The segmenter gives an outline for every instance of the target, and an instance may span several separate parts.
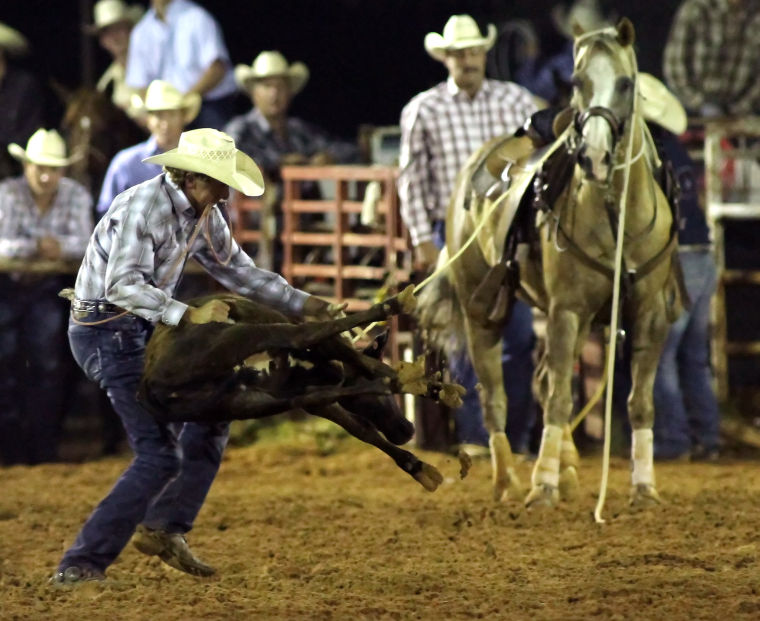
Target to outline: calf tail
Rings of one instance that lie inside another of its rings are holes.
[[[465,339],[464,318],[461,305],[451,282],[447,271],[442,271],[421,290],[417,297],[417,310],[416,314],[427,348],[436,351],[443,351],[448,356],[454,355],[462,350],[466,343]],[[448,253],[444,248],[439,255],[438,266],[444,265],[448,260]]]

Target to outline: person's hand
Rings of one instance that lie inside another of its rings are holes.
[[[294,165],[303,165],[307,164],[307,158],[301,153],[294,152],[285,154],[281,157],[280,164],[281,166]]]
[[[344,312],[347,307],[347,303],[336,304],[332,304],[316,296],[310,296],[306,301],[303,308],[303,314],[307,317],[320,321],[327,321],[344,316]]]
[[[232,323],[228,316],[230,308],[226,303],[215,299],[207,302],[199,307],[188,306],[187,310],[183,316],[183,320],[195,324],[203,324],[213,322]]]
[[[331,165],[335,163],[334,159],[330,153],[323,151],[314,154],[310,159],[309,164],[313,166],[322,166]]]
[[[414,248],[414,269],[423,272],[428,272],[434,267],[438,257],[439,251],[433,242],[429,240],[421,243]]]
[[[61,249],[60,244],[56,238],[49,236],[38,238],[37,243],[37,250],[40,258],[48,260],[58,260],[61,256]]]

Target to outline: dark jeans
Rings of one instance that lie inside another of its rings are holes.
[[[709,319],[710,299],[715,290],[717,281],[716,267],[711,252],[706,251],[683,251],[679,253],[686,286],[692,305],[671,327],[660,361],[654,386],[655,421],[654,426],[655,456],[666,457],[680,455],[698,446],[707,451],[718,449],[720,416],[717,400],[712,388],[712,375],[709,358]]]
[[[531,309],[526,303],[516,300],[509,323],[505,325],[502,337],[502,367],[508,410],[506,432],[513,451],[523,453],[528,451],[532,432],[536,419],[536,407],[532,392],[532,378],[534,369],[533,354],[535,343]],[[459,442],[487,446],[489,435],[484,425],[482,411],[476,387],[477,379],[467,351],[450,361],[449,368],[453,378],[467,389],[462,406],[454,412],[457,438]],[[443,247],[445,239],[444,222],[436,222],[434,226],[434,241],[438,247]]]
[[[142,369],[145,346],[153,328],[149,323],[133,315],[126,316],[98,326],[82,326],[71,321],[69,325],[69,340],[74,357],[87,376],[105,389],[126,430],[128,441],[136,456],[108,494],[89,517],[73,545],[65,554],[60,564],[59,570],[76,565],[104,570],[112,563],[129,540],[138,524],[183,533],[190,530],[218,470],[228,435],[228,424],[160,424],[136,401],[136,392]],[[88,316],[87,321],[98,321],[108,316],[96,313]]]
[[[39,277],[25,276],[21,281],[2,274],[0,278],[0,461],[7,465],[19,463],[32,464],[54,461],[58,458],[58,447],[64,411],[66,377],[73,368],[69,363],[65,338],[66,304],[56,293],[69,284],[70,277],[52,276]]]

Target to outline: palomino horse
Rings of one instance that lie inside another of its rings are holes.
[[[490,143],[473,155],[460,175],[447,216],[447,245],[438,261],[441,268],[465,246],[463,253],[450,263],[444,277],[436,279],[420,297],[423,326],[440,326],[446,299],[454,301],[453,308],[460,312],[473,365],[482,387],[480,397],[491,444],[495,499],[522,494],[505,431],[507,407],[500,360],[502,327],[510,294],[516,293],[547,314],[546,348],[533,387],[544,409],[544,431],[526,505],[552,505],[577,489],[577,454],[568,427],[573,405],[571,385],[573,367],[593,321],[609,321],[619,214],[625,200],[621,312],[632,335],[632,387],[628,401],[633,437],[632,503],[658,502],[653,469],[652,435],[654,375],[669,326],[681,310],[672,210],[653,173],[659,162],[647,127],[637,108],[637,69],[633,50],[634,28],[625,18],[616,26],[588,33],[576,32],[572,108],[555,118],[554,131],[561,134],[541,159],[527,136]],[[477,191],[478,172],[487,168],[496,184],[487,192]],[[551,174],[551,153],[565,157],[565,175]],[[511,166],[494,176],[492,156],[513,160]],[[458,316],[454,311],[446,319],[451,337]],[[532,186],[537,200],[524,200],[525,190]],[[523,222],[522,233],[515,232],[517,222]],[[473,234],[477,241],[466,246]]]

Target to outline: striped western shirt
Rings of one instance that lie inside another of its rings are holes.
[[[725,0],[686,0],[676,14],[664,52],[664,74],[668,84],[686,107],[696,112],[704,103],[718,105],[726,112],[737,114],[760,111],[760,81],[757,76],[760,69],[760,2],[753,0],[732,4]]]
[[[182,191],[164,174],[135,186],[118,195],[109,209],[94,230],[76,280],[75,291],[77,299],[106,300],[150,321],[177,325],[188,306],[172,297],[184,266],[181,259],[198,220],[194,209]],[[216,205],[208,220],[208,234],[213,250],[203,233],[198,235],[189,253],[224,287],[289,314],[295,314],[301,311],[308,294],[291,287],[281,276],[256,267],[250,257],[242,251],[232,238],[224,216]],[[219,262],[232,255],[226,266]]]
[[[416,96],[403,109],[401,115],[401,146],[400,161],[401,171],[398,187],[401,204],[401,214],[408,229],[414,246],[432,238],[432,222],[444,218],[457,174],[471,154],[487,141],[499,135],[511,134],[521,126],[536,109],[531,93],[517,84],[486,79],[477,93],[472,99],[450,79]]]
[[[39,239],[48,236],[56,239],[60,245],[62,258],[67,259],[80,259],[83,255],[93,226],[92,211],[92,200],[88,191],[76,181],[65,177],[60,180],[56,194],[50,207],[46,212],[42,213],[37,206],[25,176],[4,179],[0,184],[0,256],[7,258],[33,258],[37,253],[37,243]]]

